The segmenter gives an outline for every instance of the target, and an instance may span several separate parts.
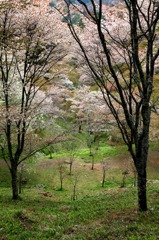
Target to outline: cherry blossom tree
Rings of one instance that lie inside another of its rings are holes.
[[[110,111],[108,107],[106,106],[101,93],[100,91],[91,91],[90,86],[82,86],[74,90],[74,93],[73,97],[67,97],[66,100],[71,102],[70,107],[70,112],[74,114],[77,122],[78,128],[78,132],[86,131],[88,134],[88,132],[92,132],[93,133],[95,138],[98,133],[101,133],[107,131],[109,127],[107,126],[109,122],[112,118],[110,115]],[[95,140],[94,138],[93,141]]]
[[[34,127],[38,128],[37,123],[43,116],[48,114],[50,110],[45,106],[50,106],[51,98],[47,96],[46,91],[44,94],[44,86],[47,82],[45,76],[50,71],[52,71],[52,79],[48,79],[50,81],[56,76],[56,72],[54,66],[63,58],[64,52],[61,46],[59,46],[59,36],[56,31],[55,25],[50,22],[48,11],[42,11],[42,8],[38,8],[33,6],[21,5],[23,1],[2,1],[0,4],[0,95],[1,115],[0,119],[1,137],[1,145],[2,155],[11,173],[13,199],[18,199],[18,194],[17,171],[19,165],[29,157],[31,156],[41,148],[54,142],[57,142],[60,136],[52,134],[52,138],[44,140],[38,138]]]
[[[155,4],[153,0],[126,0],[112,7],[103,4],[102,0],[97,1],[92,0],[88,3],[81,0],[77,0],[77,5],[69,1],[65,1],[66,12],[61,14],[67,17],[67,23],[72,35],[78,44],[82,55],[88,70],[92,76],[92,78],[98,86],[103,95],[104,100],[113,115],[115,119],[134,162],[137,173],[138,183],[138,203],[140,211],[147,211],[146,185],[147,177],[147,160],[149,144],[149,133],[151,113],[152,104],[151,99],[155,69],[158,60],[159,50],[157,43],[158,38],[156,33],[157,31],[159,15],[159,6]],[[75,11],[83,14],[83,20],[85,28],[81,30],[72,23],[72,13]]]

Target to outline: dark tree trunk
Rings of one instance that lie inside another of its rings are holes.
[[[82,124],[80,123],[79,122],[78,133],[82,133]]]
[[[126,186],[126,174],[122,174],[122,181],[121,188],[127,187]]]
[[[12,183],[12,199],[17,200],[19,196],[18,193],[18,189],[17,174],[17,166],[12,166],[11,172],[11,176],[12,180],[11,179]]]
[[[139,210],[142,211],[147,211],[147,203],[146,188],[147,177],[146,176],[146,169],[142,170],[140,169],[138,172],[138,177],[137,175],[138,179],[137,178],[138,186],[137,184],[138,188],[138,202]]]
[[[75,200],[73,201],[77,200],[76,189],[76,183],[73,188],[73,195],[72,200]]]
[[[94,154],[92,154],[92,163],[91,170],[94,170]]]
[[[63,190],[63,178],[61,174],[60,175],[60,190]]]
[[[72,161],[69,163],[70,165],[69,175],[72,175],[72,166],[73,162]]]
[[[137,152],[136,164],[137,178],[138,197],[138,201],[139,211],[147,211],[147,199],[146,192],[147,174],[147,167],[148,149],[148,132],[145,137],[142,139],[142,143],[138,145]]]
[[[61,179],[60,184],[60,190],[63,190],[63,181]]]
[[[102,186],[104,189],[105,181],[105,170],[103,170],[103,177],[102,182]]]

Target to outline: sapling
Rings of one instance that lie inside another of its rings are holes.
[[[80,178],[80,172],[76,171],[75,170],[73,176],[72,174],[70,180],[73,187],[73,193],[71,197],[71,200],[74,200],[72,201],[77,200],[77,186],[79,182]]]
[[[102,172],[103,174],[102,177],[101,185],[104,189],[105,183],[106,171],[110,170],[109,169],[109,165],[107,160],[103,160],[102,162],[101,160]]]
[[[126,186],[126,177],[128,176],[129,172],[128,168],[127,170],[126,168],[123,172],[122,170],[122,179],[121,188],[127,187]]]
[[[58,159],[56,164],[58,173],[59,174],[60,186],[59,190],[62,191],[63,189],[63,182],[66,175],[66,166],[65,159]]]

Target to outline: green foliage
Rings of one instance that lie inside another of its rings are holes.
[[[111,146],[104,143],[100,143],[99,147],[98,148],[98,152],[97,150],[96,157],[97,161],[101,161],[102,159],[107,157],[119,155],[127,152],[127,148],[124,144],[124,146]],[[79,148],[76,148],[76,153],[75,151],[76,156],[80,159],[87,159],[88,162],[91,161],[91,156],[89,156],[90,151],[88,147],[85,147],[81,148],[80,145],[82,144],[79,144]],[[60,151],[52,154],[53,159],[63,157],[68,155],[69,154],[67,150],[63,148],[64,149],[60,149]]]
[[[126,152],[126,146],[110,146],[106,144],[100,144],[98,148],[98,150],[96,154],[96,158],[99,162],[100,161],[104,158],[117,155],[121,154]],[[84,149],[79,149],[77,152],[77,154],[80,158],[85,159],[90,159],[89,153],[89,149],[87,148],[82,148]]]
[[[84,24],[82,18],[81,19],[80,14],[76,13],[74,13],[71,20],[72,22],[72,24],[77,25],[82,28],[84,28]],[[69,16],[65,16],[62,20],[62,22],[68,22],[70,17]]]

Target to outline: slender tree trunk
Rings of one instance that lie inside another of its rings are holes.
[[[91,143],[89,147],[90,151],[89,156],[92,156],[92,145]]]
[[[61,185],[60,190],[63,190],[63,180],[61,178]]]
[[[61,171],[60,173],[60,190],[64,189],[63,188],[63,177]]]
[[[17,166],[12,166],[11,172],[11,176],[12,180],[11,179],[12,183],[12,199],[17,200],[19,196],[18,193],[18,189],[17,174]]]
[[[92,163],[91,170],[94,170],[94,154],[92,154]]]
[[[82,133],[82,124],[79,120],[78,133]]]
[[[48,158],[52,159],[52,152],[49,148],[49,151],[50,157]]]
[[[103,176],[102,183],[102,187],[104,187],[105,183],[105,170],[103,170]]]
[[[73,200],[76,200],[76,185],[74,185],[73,192]]]
[[[124,188],[126,185],[126,174],[124,172],[122,175],[122,181],[121,188]]]
[[[70,168],[69,175],[72,175],[72,166],[73,162],[71,160],[70,164]]]

